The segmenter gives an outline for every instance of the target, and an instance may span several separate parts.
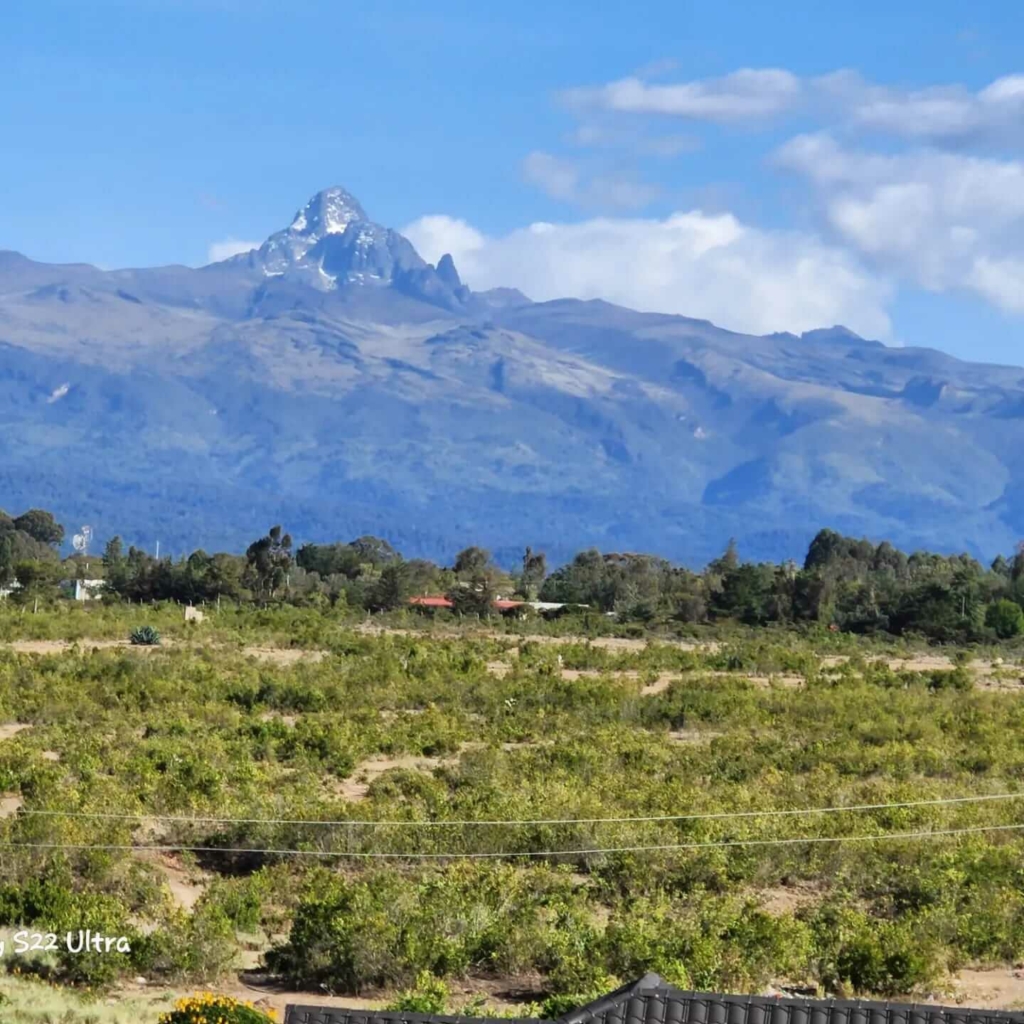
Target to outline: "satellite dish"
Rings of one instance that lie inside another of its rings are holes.
[[[89,545],[92,537],[92,527],[88,525],[83,525],[80,529],[79,533],[75,535],[72,542],[75,550],[83,555],[87,554]]]

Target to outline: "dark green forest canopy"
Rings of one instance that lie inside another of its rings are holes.
[[[397,610],[413,595],[448,594],[456,614],[488,615],[496,598],[518,598],[585,607],[624,622],[697,624],[735,621],[749,626],[818,624],[853,633],[919,634],[939,642],[1013,638],[1024,630],[1024,548],[985,567],[971,556],[901,551],[886,541],[877,544],[823,529],[812,540],[803,563],[745,562],[733,543],[699,573],[650,554],[584,551],[550,573],[543,553],[527,548],[521,563],[510,570],[496,565],[488,550],[469,544],[447,568],[422,559],[405,559],[387,540],[371,536],[329,544],[305,543],[293,549],[291,537],[276,525],[242,554],[196,551],[184,558],[158,557],[134,546],[125,551],[118,536],[107,543],[100,571],[110,595],[133,601],[170,600],[193,604],[219,600],[328,604],[372,611]],[[14,518],[0,511],[0,584],[18,580],[33,599],[56,594],[58,550],[65,532],[49,512],[33,509]],[[81,558],[72,575],[84,575]]]

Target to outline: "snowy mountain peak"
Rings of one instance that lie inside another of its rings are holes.
[[[335,186],[321,191],[314,195],[296,215],[287,231],[306,235],[318,239],[325,235],[343,233],[350,223],[368,219],[358,200],[343,188]]]
[[[436,269],[421,258],[409,240],[393,230],[371,221],[356,198],[343,187],[331,187],[318,192],[297,212],[289,226],[272,234],[258,250],[236,258],[269,278],[282,278],[286,286],[301,285],[323,292],[339,291],[350,296],[353,288],[375,287],[393,289],[418,300],[450,310],[464,309],[471,300],[471,292],[462,282],[450,256],[443,257]]]
[[[315,267],[309,264],[308,255],[322,240],[331,236],[343,235],[351,224],[369,224],[368,219],[358,200],[343,188],[336,186],[319,191],[298,211],[289,227],[270,236],[261,248],[259,253],[265,275],[276,276],[296,267],[314,272],[317,287],[331,287],[334,283],[323,271],[320,258],[315,259]]]

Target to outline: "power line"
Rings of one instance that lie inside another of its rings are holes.
[[[428,853],[319,851],[284,848],[237,848],[176,845],[86,844],[0,842],[0,849],[24,849],[179,852],[308,856],[328,858],[418,860],[435,859],[486,859],[526,857],[530,858],[641,852],[662,852],[734,847],[800,845],[805,844],[829,844],[931,838],[1002,831],[1018,831],[1024,829],[1024,823],[983,826],[952,829],[826,837],[801,837],[777,839],[728,840],[693,843],[513,852]]]
[[[1024,799],[1024,793],[1001,793],[899,802],[856,805],[726,812],[709,812],[668,815],[590,818],[434,820],[424,821],[411,820],[242,818],[161,815],[142,813],[127,813],[68,811],[19,808],[18,816],[58,817],[107,820],[172,822],[177,823],[283,825],[391,827],[518,826],[661,822],[705,820],[725,820],[903,809],[922,807]]]

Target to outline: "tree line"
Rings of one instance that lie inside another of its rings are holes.
[[[987,567],[968,554],[906,553],[885,542],[877,544],[822,528],[812,540],[802,564],[743,561],[734,543],[701,571],[693,571],[652,554],[582,551],[565,565],[549,572],[545,555],[528,547],[514,572],[498,567],[486,549],[472,545],[459,552],[450,567],[403,556],[385,539],[365,535],[349,542],[296,545],[280,525],[273,527],[241,553],[208,553],[200,549],[179,559],[157,556],[113,536],[98,559],[79,554],[62,560],[59,553],[65,531],[49,511],[34,509],[13,517],[0,511],[0,588],[17,583],[9,599],[22,602],[56,599],[62,579],[101,576],[107,597],[135,602],[170,601],[197,604],[226,600],[391,611],[405,606],[413,595],[446,594],[455,614],[491,615],[497,597],[544,601],[613,614],[623,621],[651,624],[669,621],[692,624],[734,621],[752,626],[818,624],[853,633],[919,634],[942,643],[1011,638],[1024,632],[1024,543],[1009,557],[999,556]]]

